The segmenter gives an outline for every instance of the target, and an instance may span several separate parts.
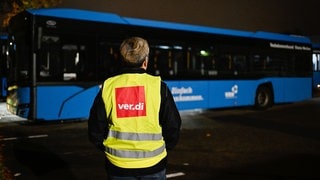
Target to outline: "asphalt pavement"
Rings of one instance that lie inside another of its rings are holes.
[[[243,108],[205,111],[193,111],[181,112],[182,120],[182,129],[179,142],[175,149],[169,153],[169,161],[167,175],[168,179],[182,180],[197,179],[217,179],[221,180],[238,179],[263,180],[286,179],[320,179],[320,131],[319,117],[320,97],[305,102],[277,105],[265,111],[256,111],[249,108]],[[1,122],[8,122],[8,124],[0,124],[0,133],[3,137],[2,141],[5,160],[5,165],[10,169],[16,180],[23,179],[64,179],[73,180],[106,179],[106,174],[104,170],[104,163],[101,152],[97,151],[88,140],[87,133],[87,125],[86,121],[78,122],[45,123],[33,124],[24,123],[25,119],[7,113],[4,102],[0,107]]]
[[[20,122],[27,121],[27,119],[23,118],[17,116],[12,114],[9,112],[8,111],[6,107],[6,103],[4,102],[0,102],[0,123],[5,123],[16,122]]]

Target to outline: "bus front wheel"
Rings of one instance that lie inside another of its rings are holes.
[[[273,104],[273,94],[271,88],[267,86],[260,86],[257,90],[255,100],[255,106],[256,108],[261,110],[266,109],[272,106]]]

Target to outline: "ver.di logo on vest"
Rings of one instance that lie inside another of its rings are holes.
[[[116,108],[117,116],[118,118],[133,117],[142,116],[146,116],[146,110],[145,95],[145,91],[143,86],[133,86],[131,87],[125,87],[117,88],[115,89],[116,101]]]

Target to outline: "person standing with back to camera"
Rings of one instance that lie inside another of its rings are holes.
[[[178,141],[181,124],[181,119],[172,95],[167,86],[158,76],[153,76],[146,73],[148,63],[149,45],[145,39],[138,37],[132,37],[124,40],[120,46],[120,51],[122,58],[122,70],[116,75],[105,80],[101,90],[97,95],[91,108],[88,123],[88,130],[89,140],[97,147],[105,153],[107,175],[110,180],[132,180],[137,179],[141,180],[148,179],[166,180],[167,150],[172,150]]]

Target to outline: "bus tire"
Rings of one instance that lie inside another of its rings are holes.
[[[263,86],[259,86],[256,92],[255,101],[255,108],[259,110],[264,110],[272,106],[273,104],[273,94],[270,86],[265,85]]]

